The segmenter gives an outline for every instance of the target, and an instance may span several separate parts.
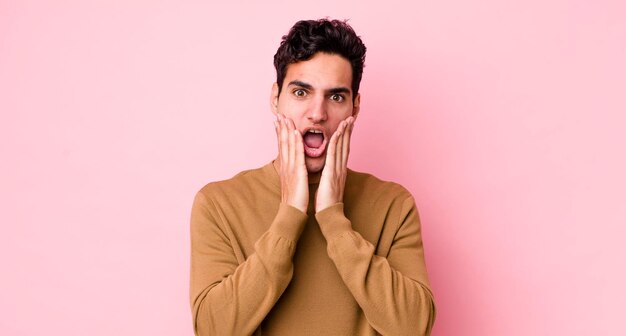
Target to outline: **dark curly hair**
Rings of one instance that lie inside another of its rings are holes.
[[[315,53],[322,52],[340,55],[350,62],[352,69],[352,95],[354,100],[358,92],[363,71],[366,52],[366,48],[361,39],[346,21],[324,19],[299,21],[292,27],[287,35],[283,36],[279,47],[274,57],[274,65],[276,69],[279,93],[281,92],[288,65],[294,63],[307,60],[313,57]]]

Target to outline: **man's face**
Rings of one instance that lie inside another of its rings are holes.
[[[353,103],[351,86],[352,82],[352,69],[349,61],[338,55],[318,52],[311,59],[288,65],[281,92],[278,95],[278,87],[276,83],[272,87],[271,106],[274,113],[280,113],[294,122],[295,126],[303,136],[305,159],[306,166],[309,173],[316,173],[321,172],[325,164],[328,141],[338,127],[340,122],[350,116],[356,117],[359,110],[360,98],[358,94]]]

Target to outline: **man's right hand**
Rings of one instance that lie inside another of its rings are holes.
[[[278,113],[276,122],[274,122],[278,141],[279,161],[279,172],[281,183],[281,201],[306,213],[309,201],[308,180],[308,172],[305,164],[303,140],[293,121]]]

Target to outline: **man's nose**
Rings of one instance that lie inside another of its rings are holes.
[[[320,123],[327,120],[327,108],[326,103],[323,96],[312,101],[312,103],[308,111],[307,115],[307,119],[313,123]]]

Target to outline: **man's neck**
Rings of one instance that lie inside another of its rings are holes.
[[[308,172],[308,184],[318,184],[321,178],[321,172],[318,172],[314,173]],[[280,159],[276,158],[272,163],[275,170],[279,176],[280,178]]]

